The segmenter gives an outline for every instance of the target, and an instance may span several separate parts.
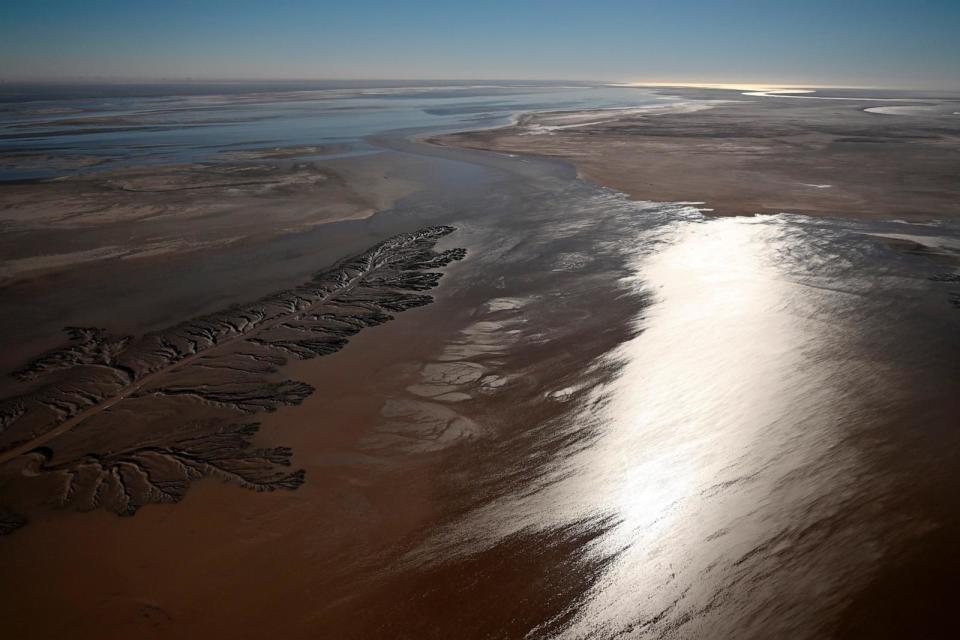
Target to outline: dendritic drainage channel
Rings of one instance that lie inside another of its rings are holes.
[[[120,515],[132,515],[144,504],[180,501],[192,480],[213,475],[257,491],[298,488],[304,481],[304,471],[290,471],[291,451],[284,447],[257,449],[250,444],[258,425],[242,417],[300,403],[315,390],[303,382],[281,378],[279,368],[292,358],[307,359],[334,353],[345,346],[349,337],[365,328],[387,322],[397,313],[432,302],[426,292],[435,287],[443,274],[434,271],[466,256],[465,249],[436,250],[436,243],[455,229],[438,225],[394,237],[321,273],[300,286],[137,338],[114,336],[102,329],[67,327],[70,344],[42,355],[12,374],[31,389],[19,396],[0,401],[0,476],[8,491],[83,511],[102,507]],[[26,522],[12,510],[0,508],[0,535],[14,531]]]

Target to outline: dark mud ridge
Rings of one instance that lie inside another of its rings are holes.
[[[308,359],[337,352],[360,330],[392,320],[392,314],[430,303],[432,298],[422,292],[435,288],[442,274],[433,271],[465,256],[463,248],[436,252],[435,243],[455,229],[443,225],[397,236],[318,274],[300,286],[137,338],[114,336],[102,329],[68,327],[69,345],[42,355],[13,374],[30,390],[0,403],[0,482],[6,502],[55,504],[87,511],[101,507],[121,515],[133,515],[142,504],[180,501],[193,479],[214,475],[258,491],[295,488],[304,482],[304,471],[290,471],[291,450],[284,448],[253,449],[249,442],[258,425],[241,417],[301,402],[315,390],[308,384],[280,377],[277,370],[291,358]],[[0,507],[0,535],[16,530],[25,521],[12,511]]]

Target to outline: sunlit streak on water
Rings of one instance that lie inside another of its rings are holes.
[[[808,309],[822,300],[822,291],[795,283],[782,272],[784,245],[799,241],[790,228],[769,217],[751,220],[724,219],[702,224],[684,224],[668,229],[670,246],[638,265],[637,284],[651,289],[656,301],[642,321],[645,332],[611,356],[623,362],[622,373],[608,392],[611,399],[602,417],[604,434],[598,443],[568,462],[579,470],[573,481],[555,489],[604,503],[596,507],[613,512],[619,522],[596,552],[616,555],[616,560],[588,597],[572,635],[589,630],[663,632],[662,626],[678,626],[719,606],[724,596],[718,588],[765,572],[759,564],[775,551],[776,519],[790,519],[790,505],[768,505],[777,484],[788,474],[816,475],[816,461],[836,444],[830,428],[844,401],[838,388],[815,384],[827,374],[817,343],[829,342],[829,333],[843,330],[809,319]],[[854,462],[834,453],[830,473],[838,474]],[[796,483],[801,494],[817,488]]]
[[[574,417],[550,428],[579,436],[543,471],[539,491],[528,486],[479,510],[457,528],[483,547],[513,534],[552,530],[575,523],[604,532],[583,549],[583,558],[600,567],[591,588],[570,606],[576,612],[566,636],[690,637],[739,637],[783,633],[814,637],[834,618],[847,595],[869,578],[890,537],[918,526],[893,513],[878,518],[872,509],[887,497],[890,477],[873,477],[860,448],[849,444],[864,424],[881,424],[884,409],[896,406],[902,391],[890,362],[872,347],[887,332],[882,314],[898,313],[897,280],[875,258],[876,244],[840,228],[781,215],[748,219],[678,220],[642,234],[632,272],[624,284],[653,298],[638,323],[641,333],[594,364],[618,371],[609,383],[591,391]],[[885,285],[884,295],[869,295]]]

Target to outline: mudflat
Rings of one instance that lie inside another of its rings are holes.
[[[0,617],[10,637],[139,638],[280,636],[294,638],[873,637],[945,636],[956,618],[944,595],[959,567],[960,518],[949,490],[957,485],[960,358],[960,223],[922,208],[917,216],[711,216],[691,173],[661,193],[674,202],[645,202],[579,178],[569,162],[413,142],[410,138],[450,129],[448,97],[422,101],[423,129],[393,131],[409,115],[407,99],[374,104],[383,128],[362,155],[343,155],[296,127],[297,146],[210,148],[206,158],[147,163],[103,165],[102,148],[75,156],[64,176],[2,183],[6,279],[0,282],[0,336],[3,340],[0,416]],[[790,126],[817,128],[821,102],[701,91],[682,99],[638,93],[635,105],[606,88],[585,90],[577,105],[622,107],[573,110],[566,89],[522,120],[515,139],[546,144],[584,130],[687,118],[690,128],[742,103],[757,109],[810,109],[810,119]],[[900,99],[874,103],[863,117],[891,123],[929,102]],[[474,114],[491,109],[488,95],[462,98],[456,127],[478,125]],[[12,158],[48,165],[42,149]],[[334,120],[333,99],[310,123]],[[930,163],[928,174],[947,173],[951,165]],[[720,132],[698,140],[722,147]],[[845,111],[854,101],[822,101]],[[735,181],[717,168],[711,180]]]
[[[960,216],[960,114],[960,101],[950,97],[903,96],[894,92],[862,91],[878,98],[855,97],[847,92],[825,90],[803,95],[745,95],[739,91],[672,88],[662,91],[700,101],[711,101],[706,109],[605,115],[602,111],[570,123],[570,113],[536,114],[521,117],[516,125],[497,129],[459,133],[431,138],[434,143],[515,154],[526,154],[563,159],[574,163],[583,178],[625,192],[637,199],[655,201],[700,201],[707,210],[722,216],[788,212],[813,215],[897,217],[923,219]]]

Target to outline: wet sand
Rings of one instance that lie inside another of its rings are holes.
[[[511,127],[434,137],[433,143],[563,159],[574,163],[582,177],[648,201],[698,201],[709,211],[723,216],[789,212],[812,215],[931,219],[960,216],[960,117],[954,115],[960,102],[931,101],[935,106],[912,112],[905,107],[884,107],[884,100],[897,100],[896,94],[884,95],[879,102],[867,99],[821,100],[795,97],[749,96],[733,90],[699,90],[675,88],[663,91],[699,101],[713,101],[708,109],[628,114],[612,118],[602,112],[586,112],[571,124],[569,114],[528,115]],[[874,109],[894,109],[895,116],[867,111]],[[817,95],[835,95],[822,89]]]
[[[293,412],[283,408],[263,420],[260,438],[290,446],[295,452],[292,466],[306,468],[308,481],[294,493],[251,494],[216,482],[200,482],[171,513],[145,506],[134,518],[119,520],[102,512],[44,517],[10,539],[11,570],[25,577],[14,558],[36,558],[21,568],[33,575],[55,578],[21,582],[22,594],[6,602],[18,612],[12,632],[38,631],[35,614],[52,606],[59,615],[40,626],[43,633],[103,634],[96,620],[116,621],[107,638],[134,632],[150,637],[166,637],[172,633],[229,633],[235,637],[257,637],[263,628],[301,638],[316,634],[350,637],[433,635],[434,625],[444,635],[463,622],[464,610],[452,606],[446,619],[434,619],[434,600],[460,581],[454,568],[438,581],[430,569],[400,568],[405,553],[471,507],[508,487],[501,469],[523,474],[523,453],[500,439],[532,437],[525,428],[564,414],[572,398],[546,400],[536,372],[545,368],[562,375],[552,385],[590,383],[571,374],[590,365],[582,357],[620,342],[624,335],[569,323],[568,334],[554,337],[584,344],[573,353],[549,343],[518,348],[496,325],[507,319],[513,328],[528,324],[516,316],[523,299],[496,299],[488,306],[479,294],[460,283],[440,290],[432,307],[409,311],[390,324],[373,328],[353,338],[348,348],[331,356],[286,368],[285,373],[320,389]],[[497,578],[487,585],[486,601],[469,604],[477,618],[472,633],[502,627],[503,618],[482,616],[501,596]],[[62,535],[70,535],[86,553],[50,557],[49,566],[34,555]],[[563,609],[563,599],[525,608],[515,630]],[[439,398],[427,387],[451,384],[468,399]],[[583,307],[598,300],[588,294],[563,316],[585,316]],[[467,263],[449,268],[446,279],[464,278],[471,266]],[[576,553],[575,546],[558,538],[558,557]],[[429,602],[414,607],[421,582],[431,595]],[[108,589],[82,587],[94,574]],[[515,580],[522,584],[525,571],[514,565]],[[104,545],[113,550],[107,557],[93,550]],[[543,559],[534,565],[556,571]],[[491,553],[494,567],[503,562]],[[575,583],[565,587],[573,597]]]
[[[78,266],[78,292],[87,297],[98,278],[108,278],[97,304],[69,304],[70,314],[89,313],[88,306],[107,306],[99,325],[152,340],[171,327],[201,328],[222,321],[237,345],[248,335],[236,319],[264,306],[265,297],[291,301],[317,271],[335,273],[338,259],[362,254],[386,238],[438,225],[453,226],[430,251],[467,250],[463,257],[422,271],[444,274],[425,291],[431,301],[349,335],[349,344],[304,360],[289,356],[267,373],[299,384],[298,405],[280,402],[243,413],[240,401],[263,401],[224,393],[223,379],[174,380],[190,395],[148,410],[107,410],[107,423],[80,425],[5,466],[0,501],[29,521],[0,540],[0,564],[6,569],[0,607],[5,631],[15,637],[260,636],[378,638],[580,637],[904,637],[919,629],[934,635],[951,628],[954,612],[942,601],[946,579],[960,565],[953,543],[960,525],[948,493],[955,482],[960,443],[953,429],[958,414],[957,225],[775,215],[755,218],[705,218],[695,206],[638,202],[582,181],[563,163],[409,143],[402,137],[379,140],[378,169],[402,173],[419,186],[390,208],[363,218],[265,236],[223,249],[217,262],[186,251],[175,270],[161,261],[132,261],[144,266],[129,278],[140,316],[122,310],[121,275],[109,260]],[[276,450],[266,457],[284,474],[304,470],[295,489],[258,492],[220,474],[192,478],[176,505],[162,499],[139,505],[133,517],[116,517],[102,499],[96,505],[58,493],[65,469],[47,470],[71,458],[108,465],[117,456],[117,436],[140,442],[151,423],[197,431],[196,420],[224,416],[261,425],[245,451]],[[327,334],[337,310],[295,320]],[[240,366],[240,380],[264,375],[264,367]],[[213,313],[200,325],[178,324]]]

